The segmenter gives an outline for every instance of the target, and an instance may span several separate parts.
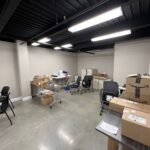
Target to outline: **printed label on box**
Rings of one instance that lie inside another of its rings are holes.
[[[131,113],[128,117],[128,119],[129,119],[143,125],[146,125],[146,119],[142,117],[132,114]]]

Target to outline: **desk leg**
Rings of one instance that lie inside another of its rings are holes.
[[[132,150],[129,148],[124,146],[122,149],[123,150]]]
[[[109,136],[108,139],[108,150],[118,150],[118,142],[117,142],[111,138]]]

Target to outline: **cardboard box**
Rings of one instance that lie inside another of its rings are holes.
[[[53,95],[50,91],[50,93],[44,94],[43,95],[41,99],[41,104],[46,105],[50,105],[54,100]]]
[[[135,75],[131,75],[127,77],[126,82],[126,98],[129,99],[139,102],[143,103],[150,104],[150,76],[143,76]]]
[[[122,129],[121,131],[122,135],[123,135],[134,140],[147,146],[150,146],[150,114],[146,113],[131,109],[127,108],[125,108],[123,112],[122,121]]]
[[[109,109],[120,113],[123,113],[123,111],[125,107],[141,111],[146,113],[150,113],[150,105],[146,105],[146,104],[139,103],[125,99],[114,97],[109,103]]]

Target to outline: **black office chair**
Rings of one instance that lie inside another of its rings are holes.
[[[89,75],[85,75],[87,76],[84,76],[84,78],[82,82],[82,88],[83,86],[82,93],[83,91],[86,92],[84,91],[89,90],[90,93],[91,88],[93,91],[92,87],[93,89],[93,82],[92,84],[93,80],[93,76]]]
[[[7,113],[7,109],[9,106],[9,102],[8,97],[0,97],[0,114],[4,114],[5,113],[10,122],[11,126],[12,124],[12,122],[8,114]],[[15,113],[14,116],[15,118]]]
[[[104,81],[103,85],[103,89],[101,89],[99,94],[101,106],[100,114],[101,116],[104,108],[104,104],[109,105],[109,101],[113,98],[111,97],[118,97],[119,95],[119,86],[117,82],[111,81]]]
[[[1,91],[1,96],[5,96],[9,98],[8,99],[12,106],[13,109],[14,107],[14,106],[10,98],[10,91],[9,93],[10,87],[8,86],[4,86]]]
[[[73,92],[76,88],[78,92],[80,91],[80,87],[81,77],[79,75],[76,81],[76,82],[73,83],[69,85],[71,95],[73,95]]]

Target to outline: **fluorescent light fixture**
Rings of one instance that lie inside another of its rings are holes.
[[[60,50],[62,48],[58,46],[57,46],[53,48],[56,50]]]
[[[69,48],[73,46],[72,44],[68,43],[69,44],[65,44],[60,47],[64,48]]]
[[[123,13],[121,7],[122,6],[118,7],[104,13],[91,18],[80,23],[68,28],[68,31],[72,32],[72,33],[88,28],[102,23],[113,19],[119,17],[123,15]]]
[[[39,44],[40,43],[34,42],[30,45],[35,46],[41,45]]]
[[[129,29],[127,30],[125,30],[113,33],[101,36],[96,37],[91,39],[92,42],[100,41],[104,40],[118,37],[127,35],[131,34],[131,30]]]
[[[44,38],[43,38],[37,41],[40,43],[45,43],[50,41],[51,39],[46,37]]]

